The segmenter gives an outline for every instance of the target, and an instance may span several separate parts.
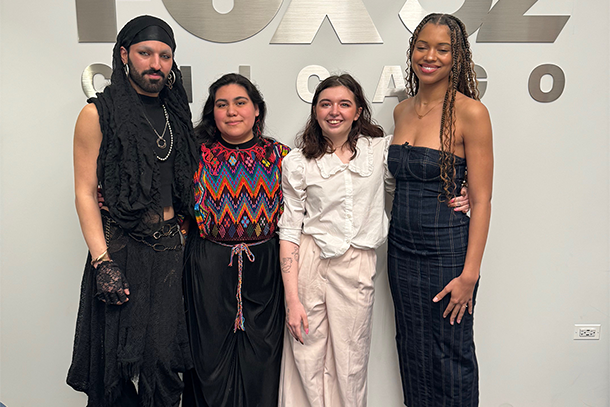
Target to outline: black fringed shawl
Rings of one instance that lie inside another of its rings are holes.
[[[120,47],[117,42],[114,49],[112,82],[104,91],[88,101],[95,104],[99,115],[103,137],[97,162],[97,175],[103,191],[103,195],[111,216],[123,229],[131,233],[142,236],[150,235],[155,229],[155,225],[163,220],[163,209],[160,203],[159,178],[159,165],[147,134],[150,126],[146,120],[143,106],[122,68],[120,57]],[[160,98],[167,108],[174,137],[174,206],[176,213],[191,214],[193,206],[192,177],[196,169],[197,161],[197,151],[192,128],[191,115],[180,72],[174,62],[173,70],[177,78],[172,90],[166,87],[160,92]]]

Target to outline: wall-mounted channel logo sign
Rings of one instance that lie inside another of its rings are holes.
[[[269,44],[311,44],[325,19],[329,20],[340,42],[344,44],[382,44],[383,40],[362,0],[291,0]],[[493,0],[464,0],[463,4],[454,14],[465,23],[469,35],[478,30],[476,43],[552,43],[557,39],[570,17],[561,15],[530,16],[525,14],[539,0],[499,0],[492,6]],[[227,13],[220,13],[214,8],[213,0],[161,0],[178,24],[197,37],[211,42],[230,43],[241,41],[257,34],[275,18],[284,0],[233,0],[233,8]],[[79,42],[114,42],[116,37],[116,0],[76,0]],[[562,95],[566,76],[557,65],[545,64],[533,69],[528,85],[530,95],[539,102],[552,102]],[[411,33],[421,19],[433,10],[426,10],[418,0],[407,0],[397,16]],[[385,67],[379,85],[393,79],[398,88],[403,73],[397,76],[394,67]],[[323,68],[313,66],[304,68],[297,80],[297,89],[305,72],[324,76]],[[540,79],[549,74],[553,80],[553,87],[547,93],[541,90]],[[382,96],[379,86],[373,102],[383,101],[383,97],[396,96],[394,89],[384,90]],[[103,72],[92,72],[90,65],[89,72],[83,74],[83,81]],[[89,81],[86,93],[96,89]],[[308,90],[299,96],[307,101]],[[481,74],[485,73],[482,67],[477,67]]]
[[[500,0],[492,7],[492,0],[465,0],[462,6],[453,14],[464,22],[469,36],[478,30],[476,43],[551,43],[555,41],[571,16],[526,16],[527,11],[539,0]],[[422,7],[419,0],[407,0],[398,15],[411,33],[417,25],[429,12]]]
[[[379,44],[383,41],[362,0],[292,0],[270,42],[274,44],[310,44],[326,17],[330,22],[342,44]],[[465,0],[462,5],[454,14],[465,23],[469,35],[478,30],[477,42],[498,43],[550,43],[554,42],[571,16],[525,16],[526,12],[539,0],[498,0],[492,9],[492,0]],[[162,0],[166,8],[178,24],[197,37],[212,42],[229,43],[244,40],[258,33],[272,21],[281,7],[283,0],[233,0],[233,9],[227,13],[220,13],[213,7],[213,0]],[[116,0],[76,0],[79,42],[114,42],[116,37]],[[421,19],[431,11],[424,8],[418,0],[407,0],[399,12],[399,18],[411,33]]]

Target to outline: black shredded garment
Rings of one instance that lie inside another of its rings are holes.
[[[192,366],[184,315],[182,295],[182,251],[179,232],[173,236],[159,239],[160,244],[173,249],[162,251],[157,251],[144,242],[137,241],[104,215],[103,222],[109,238],[109,253],[113,260],[121,267],[130,286],[129,301],[121,305],[107,305],[95,297],[96,289],[95,272],[90,264],[91,258],[90,254],[83,275],[72,362],[68,375],[68,384],[76,390],[84,392],[89,396],[87,407],[116,406],[115,401],[124,389],[124,383],[136,378],[138,385],[138,395],[143,407],[169,407],[178,405],[183,387],[179,374]],[[164,222],[169,226],[177,224],[173,221]]]
[[[118,44],[114,50],[112,84],[90,101],[97,107],[103,136],[97,163],[97,175],[109,213],[102,214],[109,254],[122,270],[130,286],[129,301],[121,305],[107,305],[95,297],[95,274],[89,255],[83,275],[72,362],[66,382],[76,390],[88,394],[88,407],[102,407],[124,405],[118,399],[129,385],[135,381],[140,405],[146,407],[169,407],[178,405],[183,386],[178,373],[192,367],[185,322],[182,294],[182,250],[179,233],[157,239],[152,238],[155,231],[176,227],[176,220],[164,221],[159,188],[159,164],[150,142],[150,126],[146,121],[142,104],[119,64],[120,52]],[[165,88],[160,94],[161,102],[166,106],[174,137],[173,204],[176,214],[191,215],[193,206],[192,177],[196,168],[197,158],[188,103],[179,72],[175,63],[173,69],[178,78],[172,90]]]

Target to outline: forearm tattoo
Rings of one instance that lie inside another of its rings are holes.
[[[292,254],[293,257],[298,264],[299,258],[299,246],[295,246],[293,251]]]
[[[290,273],[291,268],[293,264],[293,262],[297,264],[298,266],[299,256],[299,246],[296,246],[293,250],[291,254],[292,257],[283,257],[280,262],[281,270],[284,273]]]
[[[290,273],[290,270],[292,265],[293,259],[289,257],[285,257],[283,259],[282,257],[280,264],[282,273]]]

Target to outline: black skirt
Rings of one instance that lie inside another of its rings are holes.
[[[285,312],[283,294],[283,286],[279,264],[279,247],[277,237],[263,243],[248,246],[252,256],[242,253],[242,273],[241,296],[243,311],[243,331],[234,323],[238,317],[238,294],[239,255],[235,254],[230,267],[232,249],[191,234],[187,242],[185,257],[184,291],[188,327],[195,369],[185,374],[185,386],[183,406],[212,407],[277,407]]]
[[[170,236],[161,236],[157,238],[133,239],[103,213],[103,219],[105,226],[110,256],[121,268],[130,286],[129,301],[121,305],[107,305],[95,297],[96,288],[95,273],[88,257],[82,281],[80,302],[77,320],[72,363],[68,372],[67,383],[76,390],[84,392],[88,395],[88,407],[115,405],[124,392],[130,390],[131,380],[137,377],[139,405],[149,407],[165,407],[178,405],[183,384],[178,374],[192,367],[182,299],[182,261],[183,252],[178,231]],[[176,231],[177,225],[175,219],[161,223],[160,229]]]

